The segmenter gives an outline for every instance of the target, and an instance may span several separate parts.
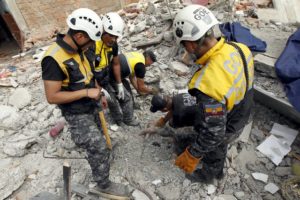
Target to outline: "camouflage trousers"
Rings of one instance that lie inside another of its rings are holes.
[[[79,114],[75,115],[65,113],[64,116],[69,125],[72,139],[77,146],[86,150],[87,156],[87,160],[91,168],[93,177],[100,187],[101,186],[105,187],[109,182],[109,176],[110,166],[109,162],[110,152],[106,145],[106,141],[103,135],[102,130],[100,124],[100,120],[96,111],[94,114]]]
[[[116,83],[111,81],[106,87],[105,89],[107,90],[111,97],[111,101],[108,101],[108,105],[111,115],[113,119],[116,123],[121,122],[128,122],[132,120],[133,116],[133,98],[131,92],[130,86],[127,80],[126,79],[121,82],[123,82],[124,92],[124,96],[125,96],[123,100],[117,98],[117,94]]]
[[[206,177],[210,179],[222,174],[224,166],[227,153],[228,144],[232,142],[239,136],[241,132],[236,132],[238,133],[226,133],[225,136],[224,142],[219,145],[212,151],[205,153],[201,161],[202,166],[201,171],[201,173],[205,175]],[[174,149],[176,154],[179,155],[184,152],[184,150],[194,142],[195,142],[198,134],[197,132],[189,130],[192,131],[189,133],[178,135],[174,137],[175,145],[174,144]]]

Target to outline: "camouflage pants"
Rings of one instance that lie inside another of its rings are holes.
[[[108,102],[109,109],[112,117],[115,122],[122,122],[120,121],[128,122],[132,120],[133,116],[133,100],[129,87],[129,89],[125,87],[123,83],[124,90],[125,96],[123,100],[117,98],[117,94],[116,83],[112,82],[109,82],[111,83],[107,85],[105,89],[107,90],[111,97],[111,100],[109,101]],[[122,80],[125,81],[128,83],[128,81],[126,80]]]
[[[227,153],[227,148],[229,143],[230,143],[239,136],[241,132],[236,132],[238,133],[228,133],[224,134],[226,135],[223,143],[222,143],[218,146],[212,151],[205,153],[202,160],[201,161],[202,166],[201,171],[202,174],[206,175],[207,178],[213,178],[221,174],[223,170]],[[198,134],[192,132],[189,134],[182,135],[180,136],[174,137],[175,143],[175,152],[178,156],[179,155],[184,152],[184,150],[194,142],[196,141],[196,138]]]
[[[94,180],[98,183],[99,186],[106,186],[109,182],[109,176],[110,166],[109,162],[110,150],[106,146],[106,141],[102,133],[100,126],[100,121],[98,116],[96,112],[93,114],[79,114],[75,115],[69,114],[65,114],[64,116],[68,123],[70,127],[71,137],[74,142],[77,146],[86,150],[87,156],[87,160],[91,168]]]

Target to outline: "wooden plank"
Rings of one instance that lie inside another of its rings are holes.
[[[256,86],[254,86],[254,99],[264,105],[271,108],[281,114],[300,124],[300,113],[296,110],[295,110],[293,106],[285,100],[280,98],[276,97],[269,92],[268,92],[265,90]]]

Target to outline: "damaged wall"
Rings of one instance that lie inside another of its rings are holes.
[[[14,17],[19,27],[25,34],[25,39],[27,40],[25,45],[25,49],[31,48],[38,40],[42,40],[49,39],[56,31],[66,27],[66,23],[65,22],[67,15],[77,8],[84,7],[92,9],[99,14],[104,13],[110,11],[116,11],[120,9],[122,5],[125,5],[134,1],[114,0],[67,0],[45,0],[41,1],[37,0],[5,0],[9,7],[10,11]],[[20,11],[21,15],[15,16],[14,12],[15,13],[19,13]]]

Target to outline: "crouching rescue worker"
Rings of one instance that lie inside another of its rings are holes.
[[[212,30],[213,26],[219,24],[213,13],[204,6],[196,5],[189,5],[178,12],[174,20],[173,26],[176,39],[188,52],[197,58],[196,63],[200,65],[199,70],[195,72],[188,84],[189,93],[197,98],[197,106],[194,124],[194,129],[198,134],[196,139],[185,150],[182,154],[177,157],[175,164],[187,173],[187,177],[195,181],[210,182],[215,178],[220,179],[223,175],[223,169],[229,143],[239,136],[248,120],[253,103],[253,80],[254,72],[252,55],[248,47],[240,43],[227,43],[224,38],[216,39]],[[202,163],[202,169],[197,169],[199,163]]]
[[[100,121],[98,115],[98,107],[96,103],[100,98],[104,106],[106,104],[106,100],[96,83],[93,71],[93,62],[89,62],[85,54],[85,50],[96,41],[100,40],[102,32],[102,22],[98,15],[93,11],[86,8],[81,8],[72,12],[67,19],[67,24],[69,29],[66,35],[58,34],[56,42],[51,45],[45,54],[41,64],[42,68],[42,75],[47,101],[51,104],[57,104],[70,126],[71,137],[76,145],[86,150],[88,162],[91,168],[94,180],[97,182],[97,190],[104,193],[122,196],[128,196],[128,189],[124,185],[115,183],[109,180],[110,163],[109,162],[110,151],[107,147],[100,125]]]
[[[112,100],[108,102],[109,109],[115,122],[119,125],[125,124],[131,126],[136,126],[139,124],[133,117],[133,98],[131,89],[129,83],[126,78],[129,78],[131,83],[138,93],[143,94],[156,94],[159,90],[156,88],[150,88],[144,85],[144,79],[146,71],[146,67],[150,66],[154,62],[156,62],[156,56],[152,51],[148,50],[143,53],[137,52],[130,52],[122,54],[119,54],[118,65],[120,65],[121,70],[120,71],[121,80],[124,87],[124,98],[119,98],[118,94],[116,90],[118,84],[115,78],[113,69],[110,70],[110,83],[107,89],[110,94]]]

